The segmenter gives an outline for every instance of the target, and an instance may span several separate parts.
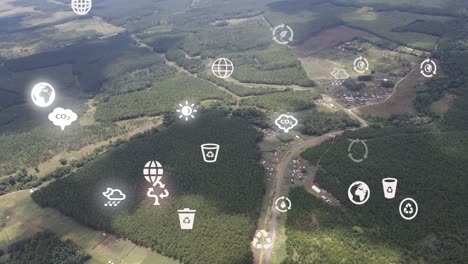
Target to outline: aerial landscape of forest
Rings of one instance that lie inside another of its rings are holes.
[[[468,1],[462,0],[387,1],[383,0],[143,0],[135,1],[113,0],[93,1],[88,13],[79,15],[69,0],[0,0],[0,263],[84,263],[91,264],[144,263],[219,263],[292,264],[315,263],[468,263],[468,205]],[[158,205],[150,193],[158,185],[144,173],[149,161],[157,161],[167,194]],[[54,103],[40,108],[33,89],[40,83],[46,83],[54,88]],[[60,106],[72,111],[78,117],[61,127],[50,118]],[[366,200],[356,204],[352,187],[356,182],[366,183]],[[397,191],[388,199],[382,186],[384,178],[398,178]],[[405,218],[401,207],[405,198],[412,198],[417,207],[412,219]],[[184,230],[180,210],[197,210],[190,230]],[[107,203],[105,191],[111,187],[125,194],[119,202]],[[214,161],[208,161],[203,145],[207,143],[218,147]],[[233,67],[228,76],[219,76],[219,66],[220,59]],[[291,28],[289,38],[274,35],[278,28]],[[357,71],[356,61],[365,61],[367,68]],[[287,129],[281,126],[294,119],[296,123]],[[279,206],[279,201],[287,200],[290,206]],[[281,124],[282,115],[290,119]]]

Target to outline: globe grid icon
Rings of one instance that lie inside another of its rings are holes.
[[[143,170],[143,174],[146,180],[150,182],[154,182],[156,180],[157,176],[163,176],[163,166],[157,161],[148,161],[145,165]]]
[[[215,60],[212,65],[212,71],[213,73],[216,77],[225,79],[231,76],[234,70],[234,67],[233,62],[226,58],[220,58],[216,60]]]
[[[72,10],[78,15],[85,15],[89,13],[92,7],[92,0],[72,0],[71,3]]]

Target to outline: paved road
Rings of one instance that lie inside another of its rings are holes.
[[[345,131],[336,131],[320,136],[321,137],[311,139],[303,142],[295,146],[286,153],[283,158],[279,163],[277,167],[277,180],[275,188],[275,192],[274,197],[272,201],[273,203],[271,208],[272,214],[270,224],[269,234],[274,246],[274,244],[276,237],[276,230],[278,215],[278,211],[275,210],[275,206],[274,202],[280,197],[284,179],[286,172],[288,164],[290,164],[293,158],[303,150],[307,148],[319,145],[323,142],[335,136],[340,135]],[[264,263],[269,264],[273,247],[269,248],[271,249],[266,250],[265,259]]]

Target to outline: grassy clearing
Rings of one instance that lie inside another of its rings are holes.
[[[365,106],[354,110],[355,113],[366,116],[374,116],[386,118],[390,117],[392,115],[416,114],[417,112],[413,104],[413,102],[416,97],[417,90],[417,86],[426,79],[420,74],[419,70],[414,70],[394,88],[395,90],[391,97],[384,101],[380,103],[372,105]]]
[[[92,229],[80,225],[70,218],[62,215],[58,211],[48,208],[42,208],[32,201],[28,190],[13,193],[0,197],[0,221],[5,224],[0,230],[0,248],[5,250],[8,244],[16,240],[32,236],[35,233],[40,230],[49,229],[58,235],[62,240],[69,239],[78,245],[94,258],[87,263],[107,263],[112,260],[115,263],[163,263],[172,264],[178,262],[152,252],[148,249],[136,246],[128,241],[118,239],[114,237]]]
[[[342,19],[351,26],[360,28],[391,40],[408,46],[425,50],[432,50],[437,42],[438,38],[434,36],[412,32],[393,32],[392,30],[398,27],[407,25],[417,20],[447,21],[452,18],[449,17],[422,15],[411,13],[393,11],[391,12],[375,12],[366,8],[363,8],[343,15]]]

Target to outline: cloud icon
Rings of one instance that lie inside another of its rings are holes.
[[[297,119],[292,116],[283,114],[279,116],[275,121],[276,126],[281,129],[286,133],[288,133],[289,130],[295,127],[298,123]]]
[[[347,73],[345,69],[339,69],[335,67],[331,73],[330,73],[335,79],[340,80],[341,80],[349,78],[349,74]]]
[[[117,189],[107,188],[106,192],[101,193],[109,200],[112,201],[121,201],[125,199],[126,197],[126,196],[121,190]]]
[[[66,126],[70,126],[72,122],[76,121],[78,116],[72,110],[68,109],[64,109],[60,107],[57,108],[55,108],[53,112],[48,115],[49,120],[53,122],[54,125],[59,126],[60,126],[62,130],[64,130]]]

